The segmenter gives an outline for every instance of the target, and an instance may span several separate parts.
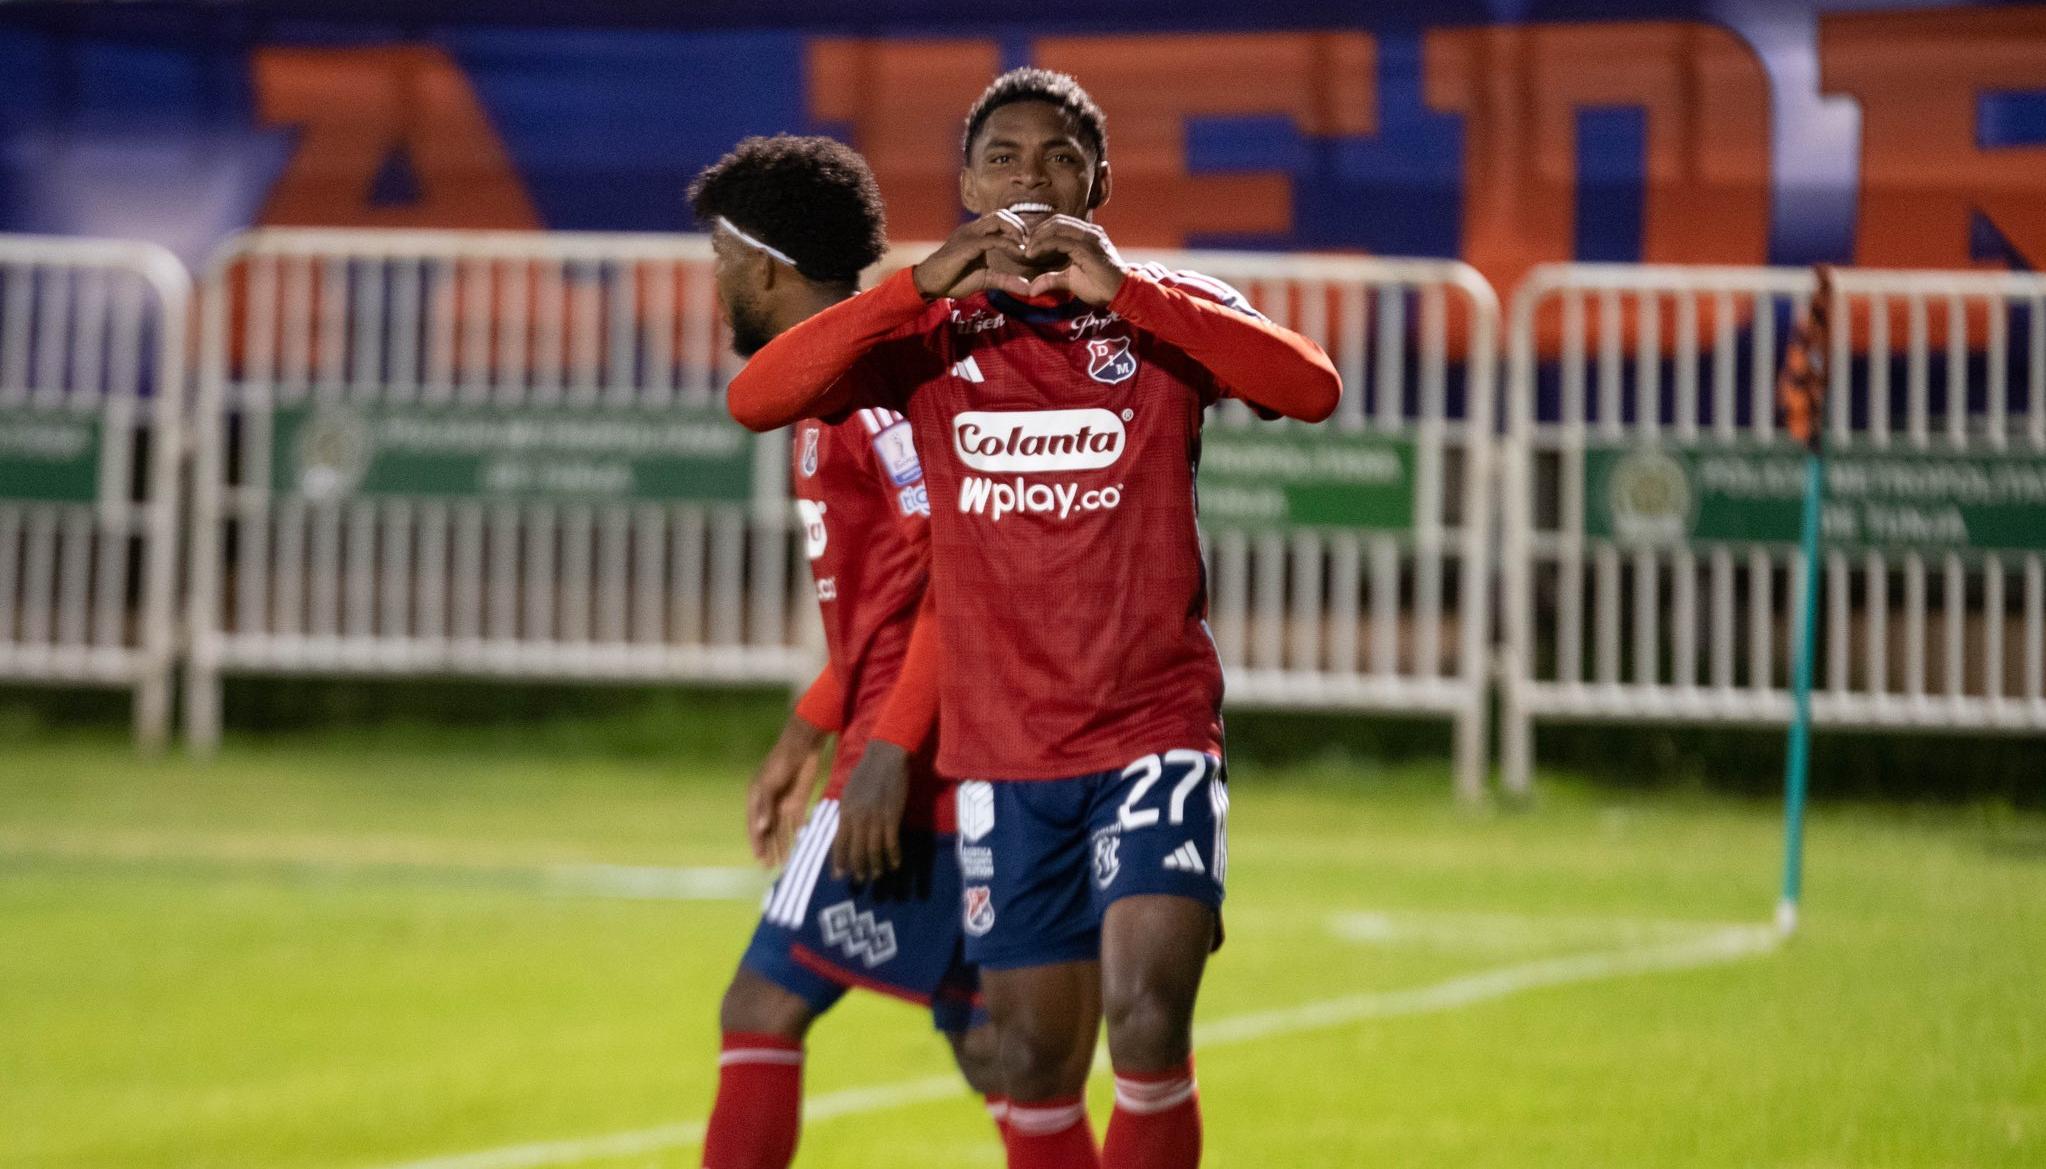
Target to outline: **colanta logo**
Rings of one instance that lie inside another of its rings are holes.
[[[1126,434],[1122,420],[1108,410],[1097,408],[1033,411],[963,412],[953,418],[955,452],[968,467],[987,472],[1037,472],[1093,470],[1113,465],[1125,450]]]

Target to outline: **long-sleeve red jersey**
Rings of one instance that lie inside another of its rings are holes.
[[[1133,271],[1106,310],[1071,301],[1040,306],[993,294],[925,303],[906,272],[791,329],[758,354],[729,390],[733,415],[755,429],[877,407],[906,413],[923,458],[931,510],[932,580],[943,651],[939,665],[939,770],[950,778],[1011,780],[1066,778],[1116,767],[1172,746],[1219,750],[1222,673],[1206,623],[1207,593],[1196,524],[1195,482],[1203,409],[1227,395],[1276,413],[1318,421],[1333,411],[1341,386],[1334,369],[1313,342],[1264,320],[1233,290],[1211,278],[1149,266]]]
[[[799,714],[821,728],[841,733],[824,798],[838,798],[852,769],[873,737],[888,738],[918,753],[929,738],[927,724],[904,719],[930,719],[930,705],[919,696],[932,687],[927,671],[907,670],[913,631],[929,577],[928,505],[923,474],[907,421],[891,410],[861,409],[836,424],[807,419],[794,426],[791,456],[791,482],[823,624],[829,663],[797,708]],[[913,826],[943,828],[951,822],[950,787],[936,780],[926,753],[912,769],[912,789],[905,819]],[[920,694],[891,702],[899,683]]]

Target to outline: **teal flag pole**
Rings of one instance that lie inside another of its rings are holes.
[[[1801,545],[1804,587],[1798,599],[1794,649],[1793,690],[1794,709],[1787,742],[1785,773],[1785,838],[1782,892],[1777,911],[1777,926],[1784,935],[1796,931],[1802,883],[1804,815],[1808,783],[1811,719],[1811,695],[1820,567],[1818,549],[1825,478],[1824,456],[1815,450],[1807,454]]]
[[[1819,550],[1826,479],[1821,408],[1825,397],[1832,285],[1830,268],[1822,265],[1817,269],[1817,288],[1805,319],[1798,326],[1778,385],[1787,428],[1807,449],[1801,536],[1802,590],[1797,599],[1792,683],[1793,711],[1786,747],[1785,774],[1785,838],[1782,889],[1776,915],[1777,928],[1787,937],[1798,926],[1802,888],[1804,819],[1808,787],[1811,738],[1811,700],[1821,566]]]

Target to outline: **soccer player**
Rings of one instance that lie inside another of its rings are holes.
[[[928,1005],[967,1078],[1001,1121],[990,1028],[972,1025],[977,982],[962,953],[959,876],[952,854],[952,791],[930,771],[928,745],[935,722],[935,684],[906,676],[928,564],[926,487],[908,428],[899,415],[879,408],[857,411],[835,425],[806,420],[793,430],[792,480],[824,624],[829,663],[798,705],[748,790],[747,829],[757,856],[785,868],[768,897],[761,922],[722,1001],[719,1085],[703,1150],[707,1169],[787,1169],[798,1139],[804,1038],[811,1024],[855,985]],[[689,194],[698,219],[712,229],[717,289],[737,353],[748,356],[789,325],[854,293],[859,273],[883,253],[886,233],[878,190],[863,159],[835,140],[786,137],[748,139],[697,178]],[[808,801],[822,745],[835,732],[839,743],[826,791],[791,850],[791,832]]]
[[[1332,364],[1311,341],[1261,318],[1235,290],[1205,276],[1125,263],[1091,216],[1112,193],[1104,115],[1071,77],[1026,68],[997,78],[966,118],[961,195],[972,218],[920,264],[792,328],[761,350],[728,390],[733,416],[756,431],[878,408],[903,410],[926,460],[940,654],[939,772],[958,779],[958,836],[968,957],[979,964],[1010,1104],[1006,1144],[1012,1169],[1105,1165],[1115,1169],[1191,1169],[1200,1159],[1201,1132],[1191,1053],[1191,1018],[1207,955],[1218,940],[1226,854],[1220,667],[1209,631],[1194,490],[1203,408],[1229,396],[1267,413],[1318,422],[1333,412],[1342,388]],[[1086,1067],[1069,1058],[1084,991],[1098,986],[1105,1009],[1117,1104],[1097,1154],[1082,1099]]]

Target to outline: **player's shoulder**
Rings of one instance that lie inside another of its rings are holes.
[[[1136,265],[1135,270],[1146,278],[1165,287],[1207,299],[1255,318],[1265,319],[1244,294],[1223,280],[1200,272],[1187,269],[1174,269],[1157,262],[1148,262]]]

